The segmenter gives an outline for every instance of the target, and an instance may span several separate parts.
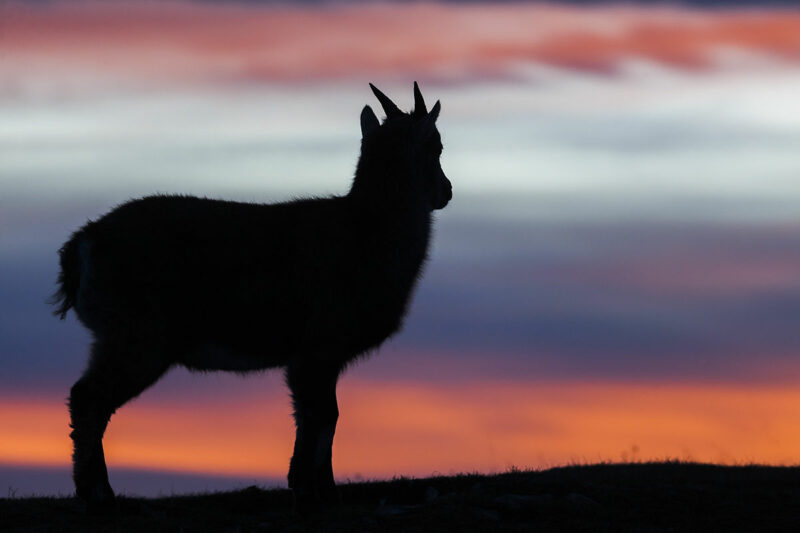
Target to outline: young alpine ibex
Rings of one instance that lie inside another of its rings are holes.
[[[406,114],[370,83],[387,116],[382,125],[369,105],[361,111],[361,152],[350,191],[347,195],[266,205],[183,196],[153,196],[127,202],[75,232],[60,250],[59,288],[53,300],[62,319],[71,307],[94,338],[87,370],[71,389],[69,400],[73,446],[73,474],[77,495],[94,508],[108,507],[114,500],[105,465],[102,438],[111,414],[154,383],[175,364],[199,371],[225,370],[243,373],[282,366],[292,395],[297,434],[287,479],[299,505],[337,498],[330,455],[338,413],[335,385],[344,366],[376,347],[399,330],[414,287],[428,253],[433,210],[444,208],[452,197],[451,184],[440,167],[441,139],[435,124],[441,108],[438,100],[429,113],[418,87],[414,84],[415,111]]]

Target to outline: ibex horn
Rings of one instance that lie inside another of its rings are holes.
[[[381,104],[386,115],[388,119],[389,118],[396,116],[402,115],[402,113],[396,105],[383,93],[378,89],[370,82],[370,86],[373,92]]]
[[[427,114],[427,108],[417,82],[415,80],[414,85],[414,98],[415,102],[414,113],[416,115],[422,115]]]

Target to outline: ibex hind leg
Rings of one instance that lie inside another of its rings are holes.
[[[83,375],[72,387],[69,399],[73,446],[73,476],[77,496],[86,502],[90,512],[101,512],[114,509],[114,493],[109,483],[103,450],[102,439],[111,415],[126,402],[135,397],[160,378],[170,365],[159,356],[164,354],[148,345],[105,341],[95,343],[92,347],[89,365]]]

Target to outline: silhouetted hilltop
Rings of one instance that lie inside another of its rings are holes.
[[[469,531],[603,532],[766,531],[800,531],[800,467],[726,466],[669,462],[665,463],[615,464],[564,467],[541,471],[513,471],[495,476],[471,475],[344,484],[340,486],[343,504],[338,508],[302,518],[291,512],[291,493],[287,490],[264,490],[254,487],[232,492],[149,499],[120,497],[117,516],[86,517],[80,503],[72,498],[0,499],[0,531],[61,531],[112,530],[121,532],[274,531],[376,532]]]

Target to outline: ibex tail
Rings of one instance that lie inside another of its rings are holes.
[[[61,272],[60,270],[57,282],[58,288],[49,301],[50,304],[58,306],[53,313],[64,320],[69,309],[75,305],[81,277],[82,264],[80,253],[80,247],[82,236],[79,232],[72,236],[72,238],[63,245],[59,251]]]

